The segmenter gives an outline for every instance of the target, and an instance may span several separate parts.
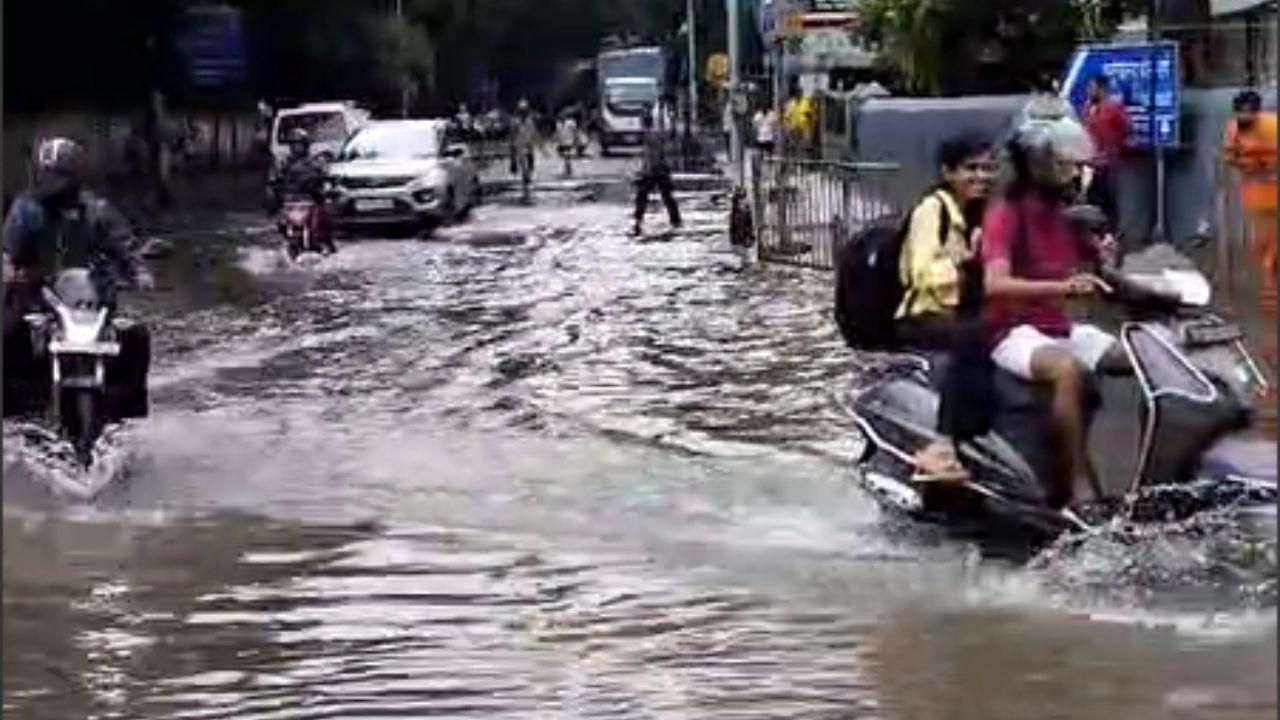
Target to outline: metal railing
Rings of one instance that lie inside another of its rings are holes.
[[[724,139],[721,134],[703,131],[687,134],[676,131],[667,136],[668,157],[671,171],[678,174],[716,174],[720,172],[720,166],[716,156],[724,151]]]
[[[749,187],[760,260],[823,269],[833,269],[839,246],[871,223],[899,215],[901,207],[895,197],[894,188],[899,166],[889,163],[857,163],[811,160],[782,156],[763,156],[757,153],[752,157]]]

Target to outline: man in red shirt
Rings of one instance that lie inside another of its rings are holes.
[[[1092,488],[1081,407],[1087,373],[1128,365],[1114,337],[1091,325],[1073,322],[1064,305],[1068,298],[1092,295],[1101,282],[1094,276],[1080,271],[1081,265],[1115,249],[1113,239],[1080,238],[1071,227],[1064,212],[1067,198],[1073,193],[1083,167],[1095,153],[1086,131],[1072,120],[1028,122],[1009,146],[1015,177],[1003,196],[989,207],[981,230],[988,324],[993,344],[993,364],[1025,380],[1047,383],[1053,387],[1052,424],[1055,440],[1056,471],[1049,504],[1060,509],[1075,500],[1079,488]]]
[[[1117,226],[1118,214],[1114,174],[1125,148],[1130,128],[1130,119],[1124,105],[1109,95],[1109,79],[1104,75],[1098,75],[1090,80],[1088,87],[1088,100],[1084,110],[1084,123],[1097,150],[1092,161],[1094,175],[1087,189],[1087,200],[1102,209],[1112,227]]]

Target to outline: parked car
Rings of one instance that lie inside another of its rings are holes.
[[[356,132],[370,122],[370,113],[349,102],[324,102],[306,104],[282,110],[274,117],[270,138],[270,148],[274,168],[278,169],[288,156],[288,138],[295,129],[305,129],[310,137],[312,155],[336,157],[347,140]]]
[[[342,149],[336,161],[329,169],[333,190],[332,218],[338,226],[348,228],[373,225],[413,225],[430,229],[443,222],[465,216],[479,201],[480,189],[475,163],[466,144],[460,141],[448,120],[390,120],[372,122],[354,135]]]

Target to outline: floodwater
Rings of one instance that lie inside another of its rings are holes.
[[[1273,577],[1217,567],[1194,537],[1152,540],[1141,573],[1108,541],[1022,569],[981,560],[968,548],[904,532],[883,519],[843,472],[848,430],[831,397],[850,368],[829,316],[830,279],[813,272],[747,264],[713,227],[723,210],[690,210],[691,233],[644,241],[627,238],[625,205],[545,200],[533,208],[491,206],[434,241],[364,240],[345,244],[338,256],[291,269],[268,247],[214,234],[169,260],[158,295],[139,306],[156,330],[152,417],[121,433],[123,477],[89,505],[46,497],[40,462],[6,434],[4,548],[4,712],[14,718],[295,718],[472,717],[1019,719],[1274,718],[1277,674]]]

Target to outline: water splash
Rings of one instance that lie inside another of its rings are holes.
[[[1117,619],[1124,616],[1150,618],[1153,612],[1176,625],[1212,630],[1256,619],[1259,613],[1273,611],[1277,600],[1275,535],[1260,534],[1230,511],[1202,513],[1182,522],[1138,525],[1118,520],[1089,533],[1065,536],[1038,556],[1026,568],[1040,587],[1057,603],[1071,609],[1087,611],[1102,619]]]
[[[138,460],[129,439],[135,431],[131,423],[108,426],[93,448],[91,465],[86,469],[77,462],[73,447],[55,432],[40,424],[32,422],[15,422],[4,424],[4,460],[5,476],[48,493],[54,499],[73,502],[88,502],[99,496],[108,488],[125,480]]]

